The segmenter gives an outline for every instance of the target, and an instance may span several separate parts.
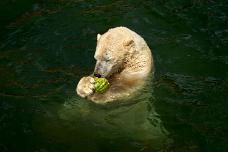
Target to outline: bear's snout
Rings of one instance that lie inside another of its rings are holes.
[[[112,73],[112,71],[113,65],[105,61],[97,61],[96,66],[94,72],[96,74],[101,77],[109,77]]]

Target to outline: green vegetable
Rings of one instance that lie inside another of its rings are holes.
[[[98,93],[103,93],[108,89],[110,84],[109,83],[107,79],[105,78],[100,78],[96,77],[94,78],[95,80],[95,92]]]

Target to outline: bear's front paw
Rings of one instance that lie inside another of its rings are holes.
[[[82,97],[85,97],[91,95],[94,91],[94,87],[95,81],[93,77],[89,76],[87,77],[85,77],[81,78],[81,79],[78,84],[76,90],[77,94]]]

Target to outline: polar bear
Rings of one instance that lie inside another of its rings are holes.
[[[102,35],[98,34],[97,37],[97,44],[96,51],[94,57],[96,60],[96,65],[93,74],[90,76],[82,77],[77,86],[76,91],[79,96],[86,98],[96,103],[101,103],[99,104],[110,102],[124,97],[131,96],[134,92],[140,88],[145,84],[146,80],[150,74],[153,69],[153,60],[151,51],[144,39],[139,35],[133,31],[125,27],[117,27],[108,30],[107,32]],[[107,78],[110,84],[109,89],[104,93],[95,93],[94,88],[94,82],[95,84],[94,76]]]

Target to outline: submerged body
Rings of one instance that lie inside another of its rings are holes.
[[[97,37],[97,44],[96,51],[94,56],[96,60],[97,60],[93,75],[81,78],[77,86],[76,90],[78,95],[82,97],[86,97],[91,100],[97,103],[104,103],[116,100],[123,97],[130,96],[137,90],[142,87],[148,77],[153,69],[153,60],[152,56],[151,51],[145,41],[141,36],[136,33],[125,27],[117,27],[107,31],[107,32],[102,35],[98,34]],[[94,74],[107,79],[110,84],[109,88],[106,92],[102,93],[97,93],[95,90],[95,80],[93,76]]]

